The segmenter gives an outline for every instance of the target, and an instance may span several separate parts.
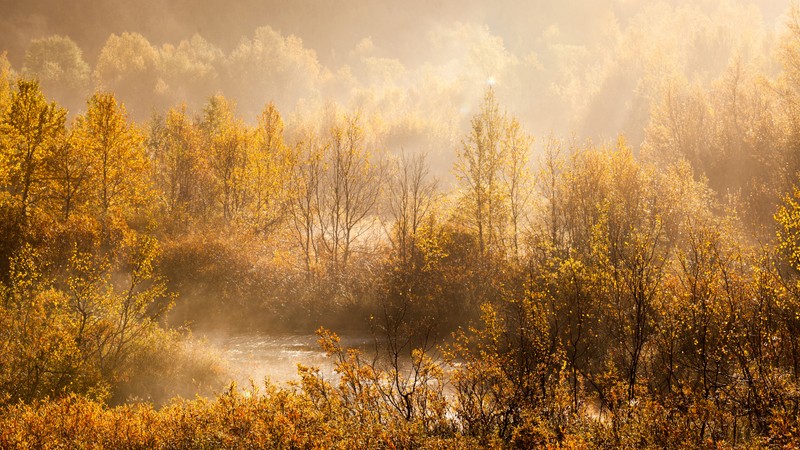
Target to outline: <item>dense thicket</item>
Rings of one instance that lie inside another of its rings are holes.
[[[632,149],[622,137],[608,146],[545,140],[536,165],[530,161],[534,141],[500,105],[489,87],[457,150],[454,189],[443,190],[421,152],[390,153],[369,117],[331,107],[324,116],[289,130],[271,102],[250,125],[237,114],[235,104],[221,95],[212,96],[200,112],[179,104],[142,125],[133,122],[112,93],[96,93],[87,100],[85,112],[68,121],[66,111],[43,95],[36,81],[13,77],[5,64],[0,69],[0,447],[92,446],[142,448],[202,448],[226,446],[387,447],[561,446],[566,447],[788,447],[798,444],[800,352],[800,192],[798,185],[800,17],[794,12],[779,56],[784,69],[774,80],[750,71],[736,59],[711,88],[668,82],[652,114],[642,149]],[[340,330],[372,330],[378,338],[375,357],[340,347],[336,334],[320,329],[320,343],[336,363],[338,377],[329,381],[313,368],[300,368],[301,383],[292,388],[232,389],[213,400],[175,401],[160,409],[123,403],[218,391],[225,376],[215,359],[192,340],[187,329],[311,330],[321,325]]]

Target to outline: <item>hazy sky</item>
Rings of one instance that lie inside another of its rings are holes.
[[[20,71],[31,40],[56,35],[69,36],[82,49],[96,85],[109,87],[97,62],[111,35],[132,32],[143,35],[159,65],[149,84],[114,88],[136,118],[148,117],[150,102],[158,108],[184,101],[196,109],[215,91],[237,100],[240,114],[252,119],[267,101],[274,100],[286,117],[310,116],[330,101],[376,118],[373,125],[387,133],[388,146],[417,145],[423,141],[450,156],[488,84],[494,83],[501,105],[519,118],[528,131],[538,136],[550,133],[609,140],[622,131],[638,144],[653,101],[666,81],[680,76],[690,83],[707,84],[718,78],[734,58],[769,72],[772,55],[791,0],[511,0],[488,2],[453,0],[411,0],[391,2],[368,0],[171,0],[116,1],[98,0],[0,0],[0,51],[6,50],[13,67]],[[204,80],[190,82],[175,53],[181,42],[194,52],[198,43],[213,47]],[[189,46],[193,35],[204,38]]]
[[[237,1],[207,0],[193,1],[189,0],[101,1],[77,0],[73,1],[4,1],[4,17],[0,18],[0,47],[9,50],[12,63],[19,63],[30,39],[55,34],[69,35],[86,51],[89,58],[97,52],[109,34],[125,31],[139,32],[156,44],[174,42],[198,33],[225,50],[231,50],[243,36],[249,36],[256,27],[267,25],[285,35],[294,34],[302,38],[310,48],[316,49],[322,63],[333,64],[357,44],[362,38],[370,36],[383,47],[402,58],[414,58],[414,48],[431,24],[458,21],[486,24],[513,45],[522,44],[527,30],[550,25],[546,22],[566,20],[578,25],[591,19],[593,12],[612,5],[597,6],[605,2],[588,2],[580,8],[568,6],[568,2],[538,1],[516,1],[496,2],[489,8],[479,3],[447,0],[388,2],[362,0],[316,1],[245,0]]]
[[[7,50],[12,63],[19,64],[30,40],[55,34],[68,35],[84,49],[90,63],[110,34],[128,31],[139,32],[155,44],[175,42],[198,33],[224,50],[231,50],[242,37],[251,35],[255,28],[266,25],[285,35],[294,34],[302,38],[307,46],[315,50],[323,64],[335,64],[364,37],[371,37],[382,48],[401,59],[415,59],[417,48],[432,25],[457,21],[484,24],[495,34],[502,37],[510,51],[526,51],[533,47],[532,39],[553,24],[575,36],[576,40],[596,34],[604,16],[611,13],[623,22],[654,1],[650,0],[503,0],[490,2],[457,0],[411,0],[388,2],[372,0],[132,0],[2,0],[0,4],[3,13],[0,19],[0,48]],[[732,1],[685,0],[669,3],[691,5],[710,11],[725,3],[754,4],[760,10],[765,22],[773,24],[789,7],[789,0]]]

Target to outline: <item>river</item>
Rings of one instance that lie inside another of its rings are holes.
[[[318,336],[311,334],[274,334],[252,333],[212,338],[210,342],[218,350],[229,367],[233,378],[239,385],[248,385],[252,379],[258,387],[266,379],[281,384],[299,380],[297,364],[319,368],[327,379],[333,376],[333,359],[328,358],[317,342]],[[341,347],[355,347],[363,349],[371,348],[374,342],[373,337],[363,337],[341,336]]]

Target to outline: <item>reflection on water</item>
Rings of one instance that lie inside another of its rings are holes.
[[[248,334],[220,338],[212,340],[228,363],[235,381],[241,385],[248,385],[251,378],[258,387],[266,379],[283,384],[290,381],[298,381],[297,364],[319,368],[326,378],[333,377],[333,360],[328,358],[317,343],[318,337],[312,334],[304,335],[281,335]],[[371,346],[374,341],[369,337],[349,337],[343,336],[340,343],[344,347],[356,347],[365,349]]]

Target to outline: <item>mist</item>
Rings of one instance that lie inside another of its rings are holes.
[[[595,2],[506,1],[489,7],[478,2],[442,1],[382,5],[370,1],[310,2],[247,1],[234,4],[218,1],[184,2],[10,2],[0,23],[0,44],[16,72],[41,79],[44,91],[76,114],[85,110],[85,98],[96,89],[115,92],[136,120],[143,121],[173,105],[184,103],[198,112],[212,94],[221,93],[237,104],[237,113],[251,123],[268,102],[273,100],[290,124],[297,124],[333,105],[371,117],[387,151],[427,151],[440,172],[446,176],[453,152],[488,84],[494,86],[499,101],[535,136],[557,136],[606,142],[623,133],[634,146],[640,145],[653,103],[667,84],[679,79],[706,87],[735,60],[752,69],[770,73],[775,71],[771,57],[789,5],[788,1],[613,1]],[[53,40],[55,35],[75,43],[72,53]]]

